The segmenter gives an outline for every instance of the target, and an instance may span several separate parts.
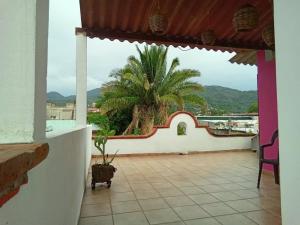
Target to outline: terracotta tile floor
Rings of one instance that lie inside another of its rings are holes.
[[[274,178],[269,175],[263,175],[261,189],[256,190],[257,170],[257,161],[256,154],[252,152],[224,152],[220,153],[210,153],[185,155],[148,156],[132,157],[120,157],[115,160],[114,164],[118,169],[109,190],[100,184],[96,185],[96,190],[92,192],[89,181],[83,201],[79,225],[152,225],[156,224],[163,225],[281,225],[280,206],[280,193],[279,186],[274,184]]]

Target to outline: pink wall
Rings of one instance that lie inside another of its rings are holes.
[[[257,56],[258,78],[257,77],[258,87],[258,92],[259,114],[260,141],[260,145],[264,144],[269,143],[273,133],[277,128],[278,130],[277,103],[276,80],[275,60],[267,61],[265,59],[265,55],[264,51],[258,51]],[[268,158],[276,158],[278,151],[278,139],[273,147],[266,148],[266,152],[265,157]],[[273,169],[270,165],[263,167],[268,170]]]

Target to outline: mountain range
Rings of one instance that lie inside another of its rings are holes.
[[[246,112],[249,107],[253,102],[257,101],[257,91],[242,91],[235,89],[219,86],[204,86],[204,91],[200,95],[204,97],[210,107],[212,107],[223,110],[229,113],[233,113]],[[64,105],[68,102],[75,102],[76,97],[73,95],[68,96],[64,96],[57,92],[50,92],[47,94],[48,98],[48,102],[50,102],[60,106]],[[100,95],[100,88],[96,88],[91,90],[87,92],[88,104],[95,102]]]
[[[52,91],[47,93],[47,98],[48,98],[47,102],[53,103],[59,106],[62,106],[70,102],[75,102],[76,98],[76,96],[74,95],[64,96],[61,94],[57,92]],[[100,95],[100,88],[96,88],[89,91],[87,93],[88,104],[91,104],[97,100]]]

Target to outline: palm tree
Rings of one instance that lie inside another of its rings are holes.
[[[115,79],[103,85],[102,90],[106,97],[100,108],[103,114],[110,111],[119,110],[125,108],[132,108],[132,121],[124,133],[127,134],[132,132],[136,128],[140,127],[142,134],[150,133],[156,120],[158,124],[164,124],[168,116],[168,110],[171,105],[176,105],[179,110],[183,110],[185,103],[189,103],[202,105],[204,101],[198,94],[203,88],[200,84],[189,80],[200,76],[199,71],[190,69],[176,70],[179,65],[178,58],[173,59],[169,68],[167,70],[167,55],[168,49],[161,46],[145,46],[143,53],[138,47],[139,59],[131,55],[128,59],[128,63],[123,69],[115,71],[110,75]]]

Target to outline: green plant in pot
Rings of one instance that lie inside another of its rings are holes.
[[[92,167],[92,188],[94,191],[96,183],[107,183],[107,187],[110,188],[111,184],[111,179],[113,178],[115,171],[116,173],[116,168],[112,165],[111,164],[113,161],[118,151],[117,150],[113,156],[110,159],[108,154],[106,154],[106,149],[105,149],[107,141],[109,136],[113,136],[115,135],[115,131],[114,130],[110,130],[108,125],[101,127],[101,129],[96,136],[94,143],[95,147],[99,150],[101,154],[102,162],[95,163]]]

